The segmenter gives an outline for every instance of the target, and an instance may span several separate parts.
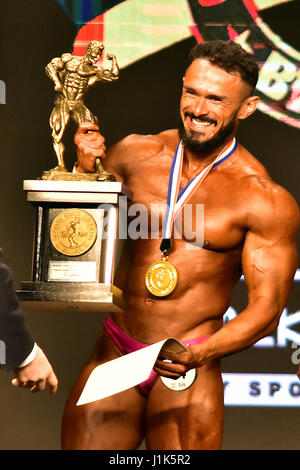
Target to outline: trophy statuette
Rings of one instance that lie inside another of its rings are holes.
[[[58,57],[52,59],[45,69],[47,74],[54,84],[54,88],[57,93],[57,97],[49,121],[52,132],[53,147],[57,158],[58,165],[54,168],[48,171],[43,172],[42,180],[74,180],[97,181],[115,181],[114,176],[108,173],[103,169],[100,158],[96,158],[96,172],[85,174],[83,173],[69,172],[65,166],[64,155],[65,148],[62,139],[65,129],[71,117],[76,124],[89,123],[98,123],[98,119],[85,105],[83,100],[85,95],[90,88],[98,82],[111,82],[119,79],[119,69],[115,55],[111,54],[107,54],[107,59],[111,61],[111,69],[97,67],[96,64],[103,52],[104,45],[97,41],[91,41],[88,45],[84,57],[74,56],[69,53],[65,53]]]

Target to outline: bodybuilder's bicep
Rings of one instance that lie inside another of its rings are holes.
[[[242,265],[246,283],[248,288],[249,302],[255,301],[258,297],[267,298],[273,302],[281,312],[285,305],[287,298],[297,265],[296,233],[299,222],[299,211],[297,205],[292,197],[284,190],[282,188],[276,191],[276,198],[264,200],[256,214],[250,216],[250,224],[244,246],[242,257]]]

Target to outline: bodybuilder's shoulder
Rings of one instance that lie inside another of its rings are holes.
[[[119,160],[123,158],[129,159],[134,158],[140,158],[144,159],[159,154],[167,146],[176,146],[176,137],[174,131],[165,131],[155,135],[130,134],[112,146],[109,150],[109,155],[111,158],[114,154]]]
[[[296,231],[299,225],[299,208],[296,201],[289,191],[277,183],[268,176],[264,176],[259,174],[255,175],[249,175],[244,178],[247,202],[248,221],[252,224],[275,228],[278,224],[282,227],[290,227],[292,231]]]
[[[288,220],[294,220],[297,228],[299,221],[299,208],[293,196],[283,187],[272,179],[264,165],[246,149],[239,145],[238,152],[234,163],[231,170],[232,174],[234,174],[236,185],[239,189],[239,196],[241,199],[250,226],[253,222],[263,225],[273,225],[277,223],[284,223]]]

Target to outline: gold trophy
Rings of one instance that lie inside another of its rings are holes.
[[[54,88],[58,95],[55,101],[54,107],[49,120],[52,132],[53,146],[57,157],[58,165],[54,168],[48,171],[43,172],[42,179],[47,180],[83,180],[114,181],[115,177],[107,172],[103,168],[99,157],[96,162],[97,170],[94,174],[78,174],[74,172],[69,173],[65,165],[64,156],[65,149],[62,139],[65,129],[71,117],[75,123],[79,124],[88,122],[93,123],[98,123],[98,119],[85,105],[83,100],[86,93],[90,88],[98,82],[111,82],[119,79],[119,69],[115,55],[107,54],[107,59],[111,61],[111,66],[110,70],[103,67],[100,68],[95,65],[98,61],[103,52],[104,45],[97,41],[91,41],[89,44],[83,57],[74,56],[69,53],[65,53],[58,57],[52,59],[45,69],[47,74],[54,84]]]
[[[19,299],[29,308],[64,310],[72,308],[99,312],[122,311],[125,307],[122,290],[116,274],[123,254],[124,241],[127,236],[127,198],[132,200],[132,193],[121,183],[103,169],[99,158],[95,172],[86,174],[67,171],[64,158],[63,134],[71,117],[77,124],[89,122],[98,123],[97,119],[85,105],[82,99],[89,88],[98,82],[118,80],[119,69],[115,55],[108,54],[107,59],[111,61],[111,69],[95,66],[105,47],[97,41],[91,41],[84,56],[80,57],[67,53],[51,60],[45,71],[53,81],[57,96],[50,118],[53,144],[58,163],[56,167],[43,173],[42,177],[35,180],[25,180],[23,187],[27,194],[27,200],[35,206],[36,214],[31,281],[23,281],[18,292]]]

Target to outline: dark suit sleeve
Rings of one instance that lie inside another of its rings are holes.
[[[20,306],[15,292],[12,273],[9,267],[4,264],[1,260],[2,250],[0,250],[0,341],[0,363],[4,370],[9,371],[14,370],[23,362],[33,349],[34,342],[28,329],[25,322],[24,314]]]

